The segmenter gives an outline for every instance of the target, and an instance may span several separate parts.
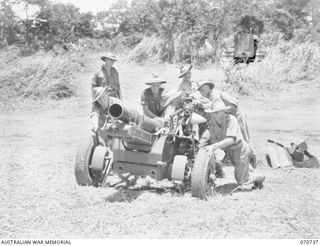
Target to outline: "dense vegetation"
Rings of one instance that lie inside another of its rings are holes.
[[[136,45],[145,37],[155,36],[160,42],[160,56],[162,61],[182,61],[186,54],[196,57],[203,56],[201,48],[210,46],[210,56],[214,62],[218,56],[221,49],[225,46],[228,39],[233,36],[236,31],[251,28],[256,35],[264,37],[265,45],[276,44],[280,38],[286,40],[297,39],[301,41],[318,39],[320,30],[320,7],[319,0],[239,0],[235,1],[231,0],[133,0],[129,6],[126,0],[119,0],[107,10],[103,10],[95,15],[91,13],[81,13],[78,8],[71,4],[55,3],[45,0],[2,0],[0,10],[0,47],[15,44],[24,44],[36,50],[42,48],[50,51],[57,43],[67,49],[70,44],[78,44],[80,39],[89,38],[106,40],[110,48],[132,48]],[[17,4],[24,5],[25,15],[19,18],[12,8]],[[30,15],[30,9],[35,7],[39,10],[34,14]]]
[[[79,9],[71,4],[55,3],[45,0],[0,0],[0,91],[2,95],[0,104],[11,105],[11,101],[16,98],[20,100],[45,98],[62,99],[76,94],[75,77],[79,72],[91,71],[93,63],[89,59],[96,59],[97,53],[109,50],[122,55],[122,62],[156,64],[160,62],[183,62],[191,56],[195,63],[212,62],[220,65],[222,50],[233,45],[234,33],[251,29],[260,39],[259,50],[265,50],[266,56],[263,61],[249,66],[223,66],[225,77],[221,84],[224,89],[248,95],[266,91],[277,91],[288,84],[303,80],[311,80],[319,75],[320,59],[320,0],[158,0],[133,0],[130,5],[124,0],[119,0],[108,9],[97,13],[81,13]],[[24,7],[24,15],[20,16],[13,10],[16,4]]]

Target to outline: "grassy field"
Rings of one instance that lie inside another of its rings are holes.
[[[214,197],[207,202],[192,197],[188,191],[184,196],[171,189],[171,182],[157,183],[144,178],[137,181],[143,186],[140,190],[130,190],[130,184],[122,183],[115,187],[105,187],[97,188],[77,186],[74,175],[74,161],[77,147],[90,133],[90,83],[93,72],[83,71],[75,74],[72,81],[76,88],[76,96],[71,98],[44,105],[36,102],[28,107],[18,107],[13,111],[0,114],[0,187],[0,238],[171,238],[319,238],[320,218],[320,171],[316,169],[273,170],[265,163],[266,139],[278,140],[287,146],[291,141],[306,140],[312,153],[320,159],[320,134],[319,123],[320,101],[319,97],[320,87],[319,80],[303,81],[288,85],[285,90],[273,91],[258,91],[252,95],[240,98],[241,105],[248,115],[252,141],[257,150],[259,163],[258,170],[266,175],[265,186],[259,190],[246,190],[229,194],[236,184],[233,175],[233,167],[225,167],[226,178],[217,180],[217,185]],[[168,80],[168,89],[177,87],[179,70],[177,65],[142,65],[128,64],[120,62],[116,63],[126,104],[141,111],[140,94],[151,74],[158,74]],[[195,66],[192,79],[213,78],[219,87],[224,75],[223,71],[211,66],[200,68]],[[90,58],[89,68],[99,68],[99,53]],[[118,181],[117,177],[109,177],[108,182],[112,184]]]

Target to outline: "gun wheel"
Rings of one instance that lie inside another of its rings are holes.
[[[186,156],[182,155],[177,155],[174,157],[173,166],[172,164],[171,178],[176,181],[183,181],[185,177],[185,172],[188,161]]]
[[[93,136],[92,136],[86,140],[80,145],[76,155],[75,168],[75,172],[76,180],[79,185],[88,186],[95,186],[102,182],[107,174],[102,170],[94,170],[91,166],[92,159],[94,151],[97,146],[96,142]],[[107,152],[106,155],[108,154]]]
[[[199,198],[203,200],[208,200],[213,194],[213,189],[214,183],[212,179],[213,175],[214,177],[215,170],[215,159],[213,154],[211,158],[210,159],[209,153],[204,150],[205,149],[200,149],[195,159],[194,164],[191,175],[191,195]]]

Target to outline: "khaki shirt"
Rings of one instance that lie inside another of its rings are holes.
[[[234,139],[234,144],[226,148],[233,148],[243,141],[243,138],[240,127],[236,118],[232,115],[227,114],[225,120],[220,127],[213,119],[208,122],[208,127],[210,135],[210,142],[211,144],[219,142],[223,140],[228,137],[230,137]]]
[[[141,95],[141,105],[146,106],[147,106],[150,111],[154,114],[160,117],[162,112],[162,107],[163,101],[162,94],[164,90],[164,88],[160,88],[160,89],[158,94],[156,98],[151,89],[151,88],[148,88],[144,90]]]
[[[114,96],[122,100],[122,97],[121,90],[119,82],[119,76],[117,70],[113,67],[111,67],[110,74],[106,71],[104,67],[102,66],[100,70],[95,73],[91,84],[92,84],[92,88],[97,87],[104,87],[102,88],[108,87],[108,91],[110,96]]]

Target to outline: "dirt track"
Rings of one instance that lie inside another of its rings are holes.
[[[227,174],[225,179],[218,179],[216,193],[212,200],[205,202],[191,197],[189,192],[182,196],[175,192],[165,189],[155,193],[154,184],[150,184],[151,190],[130,191],[125,184],[115,188],[77,187],[74,175],[74,163],[75,153],[80,142],[88,136],[90,127],[89,114],[90,110],[88,93],[90,74],[83,74],[79,80],[79,93],[78,97],[60,102],[52,107],[43,106],[41,112],[36,111],[28,112],[21,110],[10,115],[0,114],[0,187],[0,238],[152,238],[319,238],[320,218],[320,169],[296,169],[292,171],[273,170],[266,165],[263,155],[266,150],[266,139],[278,140],[287,145],[292,141],[306,140],[310,147],[310,151],[320,159],[320,132],[319,123],[320,101],[318,97],[320,90],[318,81],[304,83],[313,85],[307,87],[302,83],[286,92],[269,98],[243,98],[242,105],[246,110],[249,118],[253,142],[257,149],[260,162],[258,170],[266,174],[265,186],[260,190],[247,190],[228,195],[235,186],[232,167],[225,167]],[[120,74],[124,74],[122,81],[127,102],[139,109],[139,96],[143,83],[133,90],[130,72],[140,73],[144,68],[130,68],[128,72],[120,66]],[[170,67],[157,67],[166,74],[177,73],[177,69]],[[149,73],[157,68],[149,68]],[[198,71],[199,76],[206,71]]]

